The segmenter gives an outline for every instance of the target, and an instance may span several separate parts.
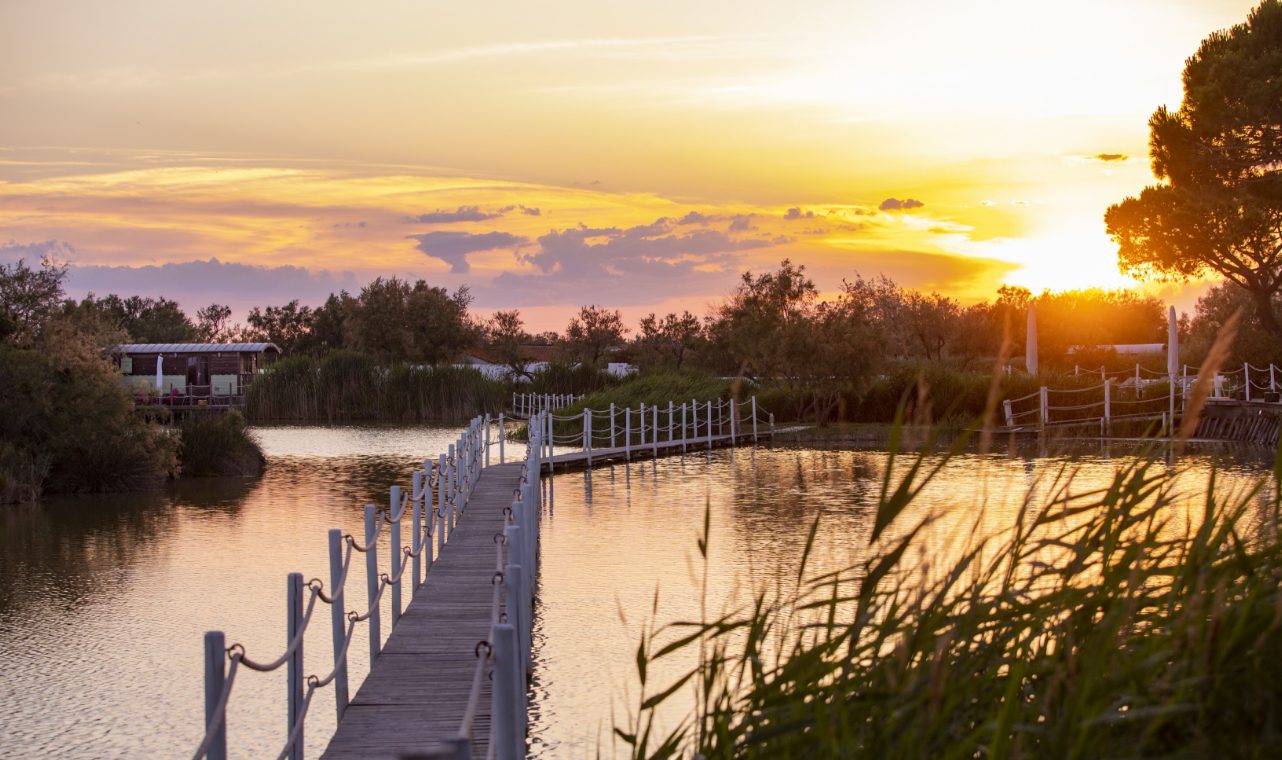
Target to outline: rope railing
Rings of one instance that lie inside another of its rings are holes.
[[[205,637],[205,732],[192,759],[226,760],[227,706],[239,666],[259,673],[287,669],[287,731],[280,759],[301,760],[306,718],[316,691],[332,685],[335,690],[335,709],[340,722],[348,703],[348,653],[358,624],[368,624],[371,668],[381,652],[381,608],[390,592],[393,628],[400,619],[402,585],[410,572],[411,593],[423,584],[433,561],[433,538],[437,555],[448,540],[471,495],[482,468],[489,463],[491,418],[487,416],[474,418],[447,453],[423,461],[423,468],[412,473],[413,483],[407,494],[400,486],[391,486],[386,509],[366,504],[363,538],[336,528],[329,530],[329,584],[316,577],[304,583],[302,573],[289,573],[286,583],[287,638],[283,652],[269,661],[251,658],[239,642],[226,647],[222,631],[209,631]],[[304,640],[319,603],[331,607],[332,663],[326,676],[304,675]],[[356,552],[366,557],[367,606],[361,612],[346,609],[351,563]],[[379,567],[379,543],[388,543],[388,568]],[[402,528],[408,512],[411,522],[408,546],[402,546]]]
[[[1003,405],[1006,427],[1013,429],[1032,423],[1042,427],[1066,424],[1099,423],[1103,432],[1115,420],[1144,418],[1161,421],[1164,428],[1169,430],[1177,414],[1182,412],[1196,379],[1199,368],[1184,364],[1177,376],[1137,365],[1133,372],[1110,373],[1098,372],[1104,382],[1082,387],[1055,388],[1044,386],[1033,393],[1004,400]],[[1282,401],[1282,378],[1276,365],[1261,367],[1245,362],[1237,369],[1222,369],[1215,374],[1211,389],[1211,399],[1231,398],[1247,401]],[[1067,403],[1071,397],[1083,398],[1082,401]]]

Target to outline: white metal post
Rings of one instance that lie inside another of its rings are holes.
[[[296,648],[287,661],[287,707],[288,721],[286,731],[286,736],[293,734],[295,728],[302,719],[303,687],[304,642],[300,639]],[[289,573],[287,580],[287,618],[286,647],[292,642],[302,629],[303,621],[303,579],[301,573]],[[304,736],[303,729],[300,727],[289,747],[288,756],[291,760],[303,760]]]
[[[1007,427],[1014,427],[1014,422],[1012,408],[1012,404],[1010,399],[1003,399],[1003,407],[1004,415]]]
[[[591,467],[592,457],[592,422],[591,409],[585,409],[583,413],[583,447],[586,453],[588,466]]]
[[[1039,390],[1040,426],[1044,428],[1049,421],[1048,386],[1041,386]]]
[[[1104,420],[1106,428],[1106,434],[1111,436],[1111,395],[1112,379],[1106,379],[1104,386]]]
[[[345,586],[343,563],[343,532],[335,528],[328,531],[330,574],[330,596],[335,600],[331,606],[331,620],[335,678],[335,698],[337,718],[340,722],[348,702],[347,661],[345,647],[345,627],[346,623],[344,590]]]
[[[753,442],[756,443],[758,439],[757,420],[757,404],[755,395],[751,397],[752,427]]]
[[[370,652],[369,661],[371,669],[380,654],[381,642],[381,613],[380,606],[377,602],[379,581],[377,558],[376,533],[378,516],[376,505],[367,504],[364,511],[365,543],[368,547],[365,554],[367,575],[367,596],[369,604],[369,646]]]
[[[656,404],[652,406],[652,436],[653,456],[657,458],[659,451],[658,445],[659,433],[659,406]]]
[[[624,407],[624,413],[625,417],[624,436],[625,461],[630,461],[631,437],[631,411],[630,407]]]
[[[401,519],[402,487],[393,485],[390,489],[388,517],[390,521],[390,531],[389,535],[390,549],[390,577],[395,578],[399,575],[402,560],[401,545]],[[391,608],[391,627],[395,627],[399,620],[401,613],[401,584],[399,580],[391,584],[392,597]]]
[[[709,451],[712,449],[713,443],[713,431],[712,412],[713,402],[710,400],[707,405],[707,443]]]
[[[645,431],[646,433],[646,406],[644,402],[640,402],[639,411],[639,425],[640,447],[644,447],[646,442]]]
[[[616,433],[615,410],[615,405],[612,401],[610,405],[610,448],[616,448]]]
[[[518,760],[524,757],[524,735],[517,735],[518,721],[518,708],[524,708],[522,697],[524,690],[519,683],[519,676],[516,629],[510,624],[500,623],[491,626],[491,656],[494,662],[492,693],[492,729],[496,760]]]
[[[411,570],[413,577],[410,587],[411,600],[422,579],[422,567],[421,558],[423,543],[422,539],[423,527],[422,515],[423,511],[422,506],[427,503],[423,488],[424,477],[422,472],[415,471],[413,475],[411,499],[413,529],[411,544]]]
[[[490,466],[491,425],[491,416],[487,413],[484,419],[484,467]]]
[[[216,721],[220,720],[217,714],[217,709],[224,688],[226,655],[224,633],[220,631],[210,631],[205,633],[204,642],[205,719],[206,733],[210,733]],[[226,736],[226,718],[224,714],[206,753],[207,760],[226,760],[227,755]]]
[[[685,454],[687,447],[687,440],[689,436],[688,432],[687,413],[687,407],[684,401],[681,406],[682,418],[681,450]]]
[[[438,456],[436,475],[437,485],[437,558],[449,538],[447,527],[447,496],[448,496],[446,455],[442,454]]]
[[[499,428],[498,433],[498,440],[500,459],[500,464],[505,463],[505,446],[506,430],[504,413],[500,412],[498,419],[498,424]]]
[[[1248,403],[1251,399],[1251,384],[1249,374],[1250,367],[1249,362],[1245,362],[1243,367],[1244,373],[1245,399]]]
[[[668,440],[670,444],[674,439],[674,430],[675,426],[674,421],[674,402],[669,399],[668,406],[667,426],[668,428]]]

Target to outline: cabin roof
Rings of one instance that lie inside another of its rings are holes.
[[[269,350],[280,352],[279,346],[269,342],[250,342],[248,343],[164,343],[122,344],[115,346],[118,352],[124,354],[187,353],[225,353],[229,352],[248,353],[259,353]]]

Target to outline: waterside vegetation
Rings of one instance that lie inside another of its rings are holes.
[[[794,587],[757,593],[746,605],[696,620],[649,627],[635,655],[642,694],[615,731],[636,758],[877,757],[1208,757],[1230,748],[1234,757],[1269,757],[1282,752],[1282,663],[1275,654],[1282,645],[1282,536],[1279,532],[1280,459],[1271,482],[1230,494],[1217,489],[1213,476],[1199,508],[1186,511],[1190,495],[1179,492],[1178,474],[1154,456],[1119,469],[1105,489],[1077,491],[1069,468],[1056,479],[1044,500],[1027,499],[1012,529],[995,535],[957,536],[958,549],[942,557],[917,551],[933,518],[912,510],[914,499],[948,461],[922,451],[897,467],[886,466],[865,563],[821,574],[805,568],[820,522],[814,522]],[[698,663],[677,677],[657,683],[650,675],[672,657]],[[672,720],[670,703],[690,695],[695,707]],[[697,546],[706,563],[710,541],[707,520]]]

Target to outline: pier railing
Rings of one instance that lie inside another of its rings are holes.
[[[611,405],[598,409],[588,407],[573,413],[549,413],[548,420],[551,425],[548,445],[574,449],[585,453],[589,465],[594,452],[620,453],[628,460],[633,453],[658,453],[661,447],[667,450],[680,446],[682,451],[728,440],[757,440],[774,432],[774,415],[759,408],[755,396],[745,400],[725,399],[678,401],[671,400],[657,404],[640,403],[635,407]]]
[[[1199,371],[1197,366],[1184,365],[1176,376],[1135,365],[1136,369],[1112,373],[1100,372],[1101,383],[1082,387],[1060,388],[1044,386],[1032,393],[1002,401],[1005,423],[1011,429],[1099,424],[1101,434],[1106,434],[1114,421],[1157,421],[1163,430],[1170,430],[1176,417],[1184,411]],[[1249,402],[1278,401],[1282,385],[1282,370],[1271,363],[1262,368],[1245,362],[1240,368],[1218,371],[1212,379],[1209,396],[1213,399],[1234,399]]]
[[[434,461],[426,458],[421,469],[413,473],[410,493],[391,485],[387,508],[366,504],[362,538],[335,528],[328,532],[329,564],[328,582],[316,577],[304,582],[302,573],[289,573],[286,584],[285,609],[287,632],[284,651],[272,660],[255,659],[239,642],[228,645],[224,631],[209,631],[204,636],[205,735],[193,754],[193,759],[224,760],[227,756],[227,709],[240,669],[263,672],[287,669],[286,717],[279,760],[302,760],[306,719],[316,693],[332,686],[337,717],[340,721],[349,703],[348,652],[358,624],[368,626],[371,670],[379,657],[382,641],[382,598],[390,592],[391,629],[402,616],[402,588],[408,581],[410,596],[423,584],[425,574],[448,541],[467,505],[483,466],[488,463],[489,417],[474,417],[456,443]],[[307,675],[303,641],[319,605],[329,606],[333,648],[328,673]],[[352,562],[358,554],[364,556],[366,592],[363,609],[351,595]],[[379,544],[386,529],[389,555],[384,566],[379,563]],[[403,528],[408,513],[409,545],[403,543]]]
[[[358,626],[368,626],[371,672],[381,653],[383,598],[388,594],[392,630],[402,617],[402,586],[408,582],[411,599],[454,532],[496,443],[503,461],[509,417],[500,414],[498,441],[492,441],[490,416],[474,418],[454,445],[413,473],[410,491],[392,485],[386,508],[366,504],[362,537],[330,529],[328,581],[290,572],[286,582],[285,613],[287,633],[283,652],[270,662],[252,658],[243,645],[228,642],[222,630],[205,634],[205,735],[192,758],[226,759],[227,709],[240,670],[288,671],[280,760],[302,760],[307,715],[317,692],[332,686],[337,717],[340,723],[349,703],[348,652]],[[630,456],[633,451],[657,454],[729,441],[756,440],[773,432],[773,415],[759,410],[755,397],[742,401],[727,399],[592,409],[561,415],[541,408],[555,400],[530,397],[524,421],[527,435],[516,488],[503,507],[502,531],[495,535],[488,637],[468,652],[476,658],[462,718],[454,735],[442,737],[443,746],[421,748],[432,756],[470,760],[477,736],[485,683],[491,683],[489,726],[485,729],[490,758],[510,760],[526,756],[527,692],[531,680],[534,591],[538,574],[542,497],[541,476],[559,446],[579,447],[591,465],[592,451]],[[315,614],[326,605],[330,611],[332,657],[326,661],[327,673],[307,674],[303,641]],[[362,607],[354,609],[352,569],[358,554],[364,556],[366,592]],[[387,562],[380,564],[380,542],[386,540]]]

